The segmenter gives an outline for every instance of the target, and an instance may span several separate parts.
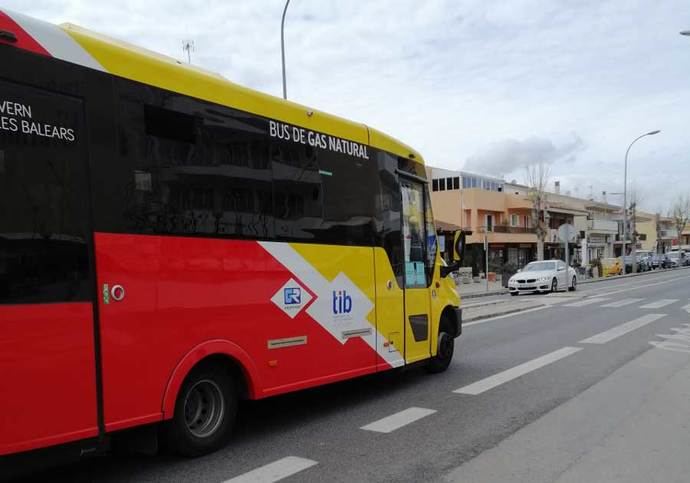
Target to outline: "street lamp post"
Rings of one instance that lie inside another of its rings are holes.
[[[290,1],[291,0],[287,0],[285,4],[281,22],[281,47],[282,69],[282,75],[283,97],[285,99],[287,99],[286,78],[285,54],[284,39],[284,27],[286,14]]]
[[[626,244],[628,232],[627,223],[627,168],[629,151],[635,142],[644,137],[658,134],[661,130],[655,130],[644,134],[634,139],[626,150],[624,168],[624,190],[623,194],[624,198],[623,203],[623,236],[621,257],[623,257],[623,264],[625,268],[624,258],[626,254]],[[632,260],[633,268],[635,268],[635,260]]]

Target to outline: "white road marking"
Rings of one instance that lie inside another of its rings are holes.
[[[412,407],[376,421],[360,428],[360,429],[384,433],[389,433],[414,422],[422,418],[430,415],[436,412],[436,410],[422,408]]]
[[[690,304],[684,306],[680,309],[687,311],[688,312],[690,312]]]
[[[462,324],[463,329],[471,326],[484,323],[489,322],[500,319],[511,317],[541,310],[548,308],[547,306],[542,306],[520,311],[518,311],[507,314],[489,318],[483,319],[480,320]]]
[[[671,330],[677,333],[673,335],[657,334],[657,336],[666,339],[663,341],[650,341],[650,344],[658,348],[676,352],[681,352],[690,353],[690,324],[684,324],[684,328],[672,328]]]
[[[594,298],[590,298],[579,301],[563,305],[566,307],[580,307],[597,303],[605,301],[610,299],[607,297],[598,297]]]
[[[659,319],[666,316],[666,314],[648,314],[643,316],[588,338],[580,341],[583,344],[605,344],[632,331],[642,327]]]
[[[312,460],[293,456],[289,456],[276,461],[225,481],[224,483],[272,483],[293,475],[319,463]]]
[[[668,279],[653,283],[643,283],[636,285],[626,285],[626,287],[622,289],[606,292],[601,293],[597,296],[601,295],[602,296],[614,295],[620,293],[626,293],[630,291],[664,284],[673,282],[679,280],[686,280],[689,278],[686,276],[681,276]],[[587,291],[584,293],[588,293],[595,290]]]
[[[645,299],[641,298],[630,298],[628,299],[624,299],[606,304],[605,304],[600,307],[609,307],[616,308],[621,307],[639,302]]]
[[[669,305],[678,301],[678,299],[662,299],[655,302],[640,306],[640,308],[645,309],[655,309],[663,307],[667,305]]]
[[[574,347],[565,347],[512,368],[453,391],[455,393],[473,395],[477,395],[510,381],[520,377],[528,373],[557,361],[582,350],[582,348]]]

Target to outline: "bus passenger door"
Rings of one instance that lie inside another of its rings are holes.
[[[86,131],[83,119],[84,107],[80,99],[0,79],[0,252],[0,456],[97,436],[97,396],[93,298],[89,246],[90,238],[88,188],[86,160]],[[21,78],[35,59],[14,57],[15,51],[2,51],[0,57],[2,65],[13,65],[2,76]],[[50,73],[48,61],[41,60],[40,67]]]
[[[426,231],[424,198],[424,185],[417,181],[401,177],[400,182],[402,198],[402,224],[404,275],[404,337],[405,341],[404,356],[407,364],[428,358],[431,356],[429,283],[426,267]]]

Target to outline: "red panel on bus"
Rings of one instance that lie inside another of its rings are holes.
[[[5,44],[14,46],[18,48],[30,51],[41,55],[50,56],[49,52],[45,49],[23,29],[11,18],[4,12],[0,11],[0,30],[8,31],[16,36],[16,42],[13,42],[0,38],[0,44]]]
[[[254,397],[263,397],[375,371],[378,360],[373,349],[356,337],[343,344],[328,333],[303,310],[292,319],[270,300],[294,276],[255,241],[224,240],[186,237],[106,234],[96,233],[97,270],[99,287],[104,383],[104,405],[106,429],[113,430],[161,419],[163,396],[175,366],[195,347],[210,340],[229,340],[252,358],[258,380],[254,380]],[[269,350],[267,341],[306,336],[306,344]],[[125,296],[118,302],[110,296],[106,305],[103,298],[104,283],[111,292],[114,285],[122,285]]]
[[[48,304],[0,306],[0,455],[33,449],[72,441],[97,435],[96,390],[92,303],[55,303]]]

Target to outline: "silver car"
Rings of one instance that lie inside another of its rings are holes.
[[[576,290],[577,284],[577,278],[575,270],[571,267],[566,267],[566,264],[560,260],[550,260],[546,261],[537,261],[529,263],[521,270],[509,279],[508,286],[511,295],[516,295],[526,292],[553,292],[566,289],[572,291]]]

